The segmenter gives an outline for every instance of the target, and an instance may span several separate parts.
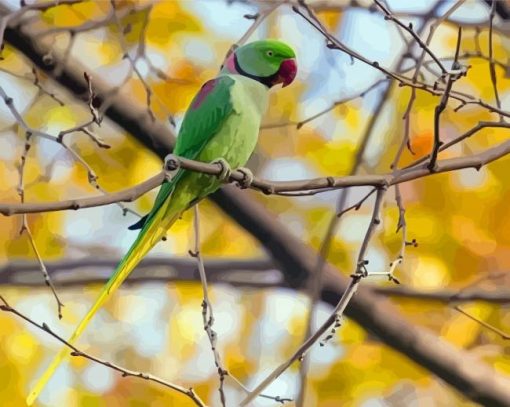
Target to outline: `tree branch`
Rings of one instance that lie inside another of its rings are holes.
[[[317,191],[322,192],[350,187],[369,186],[378,187],[395,185],[437,174],[470,168],[478,170],[484,165],[501,158],[510,153],[510,141],[507,141],[474,155],[454,158],[437,161],[434,173],[430,173],[427,165],[410,166],[404,169],[381,175],[357,175],[341,177],[325,177],[301,180],[271,182],[256,177],[249,187],[267,194],[282,194],[299,191]],[[0,213],[6,216],[23,213],[33,213],[63,210],[75,210],[121,202],[131,202],[162,183],[166,176],[165,170],[136,186],[115,193],[94,197],[44,203],[0,203]],[[212,175],[218,175],[222,173],[218,165],[191,160],[179,157],[179,166],[185,169]],[[244,172],[234,170],[229,178],[229,182],[242,182],[244,178]],[[510,128],[510,124],[505,123],[505,127]]]
[[[213,330],[214,318],[213,308],[208,295],[208,287],[206,274],[203,259],[200,250],[200,225],[198,204],[194,206],[194,235],[195,242],[193,251],[189,252],[192,257],[196,259],[197,265],[199,272],[203,293],[202,309],[203,327],[208,337],[213,355],[219,378],[219,390],[221,405],[224,407],[226,406],[226,399],[224,389],[224,383],[225,377],[228,373],[223,367],[217,345],[217,333]]]
[[[86,353],[81,351],[57,334],[45,323],[39,324],[25,315],[10,306],[4,298],[0,294],[0,301],[4,304],[0,304],[0,310],[6,312],[10,312],[34,326],[47,333],[69,348],[70,348],[72,356],[85,358],[121,373],[122,377],[137,377],[147,381],[155,382],[185,395],[191,399],[197,406],[206,407],[203,401],[197,395],[191,387],[187,389],[154,376],[146,373],[132,371],[107,361],[102,360]]]
[[[209,259],[204,261],[204,266],[207,270],[208,280],[211,283],[227,284],[238,287],[257,288],[289,288],[283,273],[270,259],[230,260]],[[366,283],[366,288],[381,296],[400,298],[409,298],[427,301],[452,302],[456,303],[478,301],[499,304],[510,304],[510,291],[502,288],[491,290],[478,288],[459,291],[454,289],[424,290],[403,286],[381,286]],[[105,259],[89,257],[83,259],[46,262],[46,266],[53,279],[61,288],[82,287],[89,284],[104,284],[118,263],[118,258]],[[151,282],[199,282],[195,261],[187,258],[149,258],[144,259],[126,280],[125,285],[135,285]],[[0,285],[24,287],[40,287],[43,283],[39,277],[38,263],[12,262],[0,267]],[[322,286],[323,298],[329,287]],[[305,288],[304,281],[302,285],[294,288],[300,290]]]

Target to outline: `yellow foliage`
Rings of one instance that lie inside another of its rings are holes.
[[[349,358],[356,361],[356,368],[363,370],[367,370],[372,369],[375,365],[379,365],[383,350],[379,345],[367,343],[357,346],[353,346],[349,347]]]
[[[444,338],[450,342],[460,347],[469,347],[477,338],[482,328],[480,324],[460,313],[455,312],[454,316],[450,319],[448,323],[443,329],[441,333]],[[478,304],[474,305],[465,305],[461,307],[471,315],[482,320],[490,313],[490,308],[485,304]]]
[[[37,347],[37,343],[33,337],[26,332],[18,332],[8,338],[7,339],[6,349],[15,363],[20,363],[18,364],[24,365],[28,364],[34,356]]]
[[[229,219],[225,219],[222,212],[216,206],[211,204],[207,201],[203,201],[200,205],[201,247],[201,251],[205,256],[216,257],[223,257],[250,258],[255,257],[260,254],[260,249],[255,238],[249,234],[244,233],[244,230],[236,223]],[[185,216],[190,220],[186,226],[188,235],[182,242],[187,244],[183,245],[184,252],[194,245],[194,238],[192,230],[192,221],[193,210],[189,210]]]
[[[50,8],[43,13],[42,17],[45,22],[56,27],[75,27],[83,24],[90,19],[97,19],[103,16],[105,11],[101,5],[102,2],[90,1],[71,5],[63,5]]]
[[[351,130],[355,129],[359,127],[361,123],[361,115],[360,108],[355,105],[353,107],[353,103],[346,103],[341,105],[333,111],[340,117],[341,123],[345,125]]]
[[[424,290],[441,288],[447,285],[449,279],[448,270],[444,264],[439,258],[420,256],[417,262],[417,266],[414,268],[411,281],[414,286]]]
[[[354,142],[349,140],[325,140],[317,133],[310,131],[302,130],[296,146],[296,154],[300,156],[308,159],[322,172],[326,174],[337,175],[344,174],[350,169],[356,146]]]
[[[342,17],[342,13],[336,10],[332,10],[330,11],[325,11],[318,13],[318,15],[322,20],[329,31],[335,31],[341,21]]]
[[[246,354],[243,348],[232,344],[227,347],[228,350],[225,355],[224,359],[224,363],[228,368],[230,374],[240,380],[244,380],[252,375],[256,372],[257,366]]]
[[[452,234],[457,236],[460,243],[472,251],[478,256],[489,256],[493,254],[497,248],[497,244],[495,240],[487,234],[487,232],[479,226],[475,224],[472,219],[463,216],[453,215],[452,218]]]
[[[357,324],[349,319],[349,322],[343,325],[339,331],[340,342],[343,344],[355,344],[360,343],[365,339],[367,335],[365,331]]]
[[[399,381],[401,377],[420,381],[424,374],[400,355],[385,347],[378,344],[365,343],[354,346],[348,346],[346,357],[332,365],[326,378],[320,381],[314,382],[313,389],[320,401],[320,406],[349,405],[355,405],[358,400],[376,396],[380,397],[391,389],[393,385]],[[330,380],[335,380],[335,386],[331,385]]]
[[[505,375],[510,375],[510,364],[508,364],[506,360],[498,360],[493,362],[493,367],[494,365],[495,370]]]
[[[201,29],[201,25],[197,18],[183,10],[179,3],[175,1],[163,1],[155,3],[152,9],[152,17],[148,25],[146,33],[146,38],[148,43],[159,47],[165,47],[169,42],[173,40],[174,35],[180,32],[199,32]]]
[[[178,60],[173,62],[173,67],[169,75],[180,80],[176,82],[168,82],[162,81],[155,83],[152,88],[155,94],[165,107],[165,110],[176,113],[184,112],[197,92],[200,88],[200,84],[212,76],[207,77],[199,68],[188,62]]]
[[[97,51],[99,56],[101,57],[101,61],[105,64],[111,64],[118,61],[119,57],[122,53],[122,49],[118,43],[114,42],[105,42],[107,41],[97,44]]]
[[[195,346],[203,332],[203,326],[202,317],[198,307],[194,306],[181,306],[178,313],[170,323],[171,334],[174,345],[173,349],[180,356],[180,360],[184,362],[195,354]]]

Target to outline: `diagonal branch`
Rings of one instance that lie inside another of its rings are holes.
[[[441,70],[443,75],[447,73],[447,71],[443,64],[431,50],[426,42],[423,41],[418,33],[416,33],[411,22],[408,25],[404,24],[401,20],[394,16],[389,9],[382,4],[379,0],[374,0],[374,3],[381,9],[384,14],[384,18],[393,22],[410,34],[423,50],[425,52],[433,59]]]
[[[380,223],[379,217],[381,205],[386,189],[384,188],[378,190],[371,221],[368,228],[359,253],[355,272],[351,276],[351,280],[347,288],[343,294],[330,317],[325,321],[317,331],[306,340],[290,358],[280,365],[272,372],[252,391],[247,396],[240,404],[241,407],[247,406],[251,402],[268,386],[282,374],[296,361],[301,361],[304,356],[310,349],[325,333],[334,323],[333,334],[335,329],[339,327],[342,316],[345,310],[356,292],[363,277],[366,277],[365,271],[365,267],[368,262],[364,259],[368,245],[376,226]],[[331,334],[326,337],[325,341],[331,338]],[[325,342],[321,342],[322,347]]]
[[[455,305],[454,309],[460,313],[473,320],[485,328],[497,334],[504,340],[510,340],[510,334],[507,333],[478,318],[467,312],[460,307]]]
[[[122,377],[137,377],[147,381],[154,382],[183,394],[190,398],[199,407],[207,407],[191,387],[187,389],[181,386],[171,383],[152,375],[145,373],[132,371],[107,361],[105,361],[81,351],[57,334],[45,323],[39,324],[9,305],[5,299],[0,294],[0,301],[4,304],[0,304],[0,311],[10,312],[34,326],[47,333],[69,348],[72,356],[81,357],[85,358],[121,373]]]

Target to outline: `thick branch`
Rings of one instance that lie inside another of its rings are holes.
[[[422,164],[382,175],[357,175],[341,177],[325,177],[301,180],[273,182],[255,178],[250,187],[268,194],[283,194],[288,192],[309,191],[327,191],[349,187],[364,186],[371,186],[378,187],[394,185],[441,173],[470,168],[478,170],[484,165],[496,160],[510,153],[510,140],[474,155],[437,161],[434,173],[429,172],[427,165]],[[165,171],[162,172],[136,186],[115,193],[94,197],[44,203],[0,203],[0,213],[6,216],[23,213],[29,213],[44,212],[73,209],[74,210],[120,202],[129,202],[134,200],[162,183],[165,178]],[[213,175],[218,175],[222,172],[218,165],[179,158],[181,168]],[[241,182],[245,178],[242,171],[233,171],[229,179],[230,182]]]
[[[204,262],[209,282],[249,288],[270,288],[275,287],[288,288],[284,275],[270,259],[230,260],[209,259]],[[366,283],[365,286],[375,293],[383,296],[395,298],[409,298],[426,301],[453,302],[457,303],[479,301],[497,304],[510,304],[510,290],[501,288],[492,290],[476,288],[460,291],[453,289],[424,290],[403,286],[378,286]],[[45,263],[53,279],[61,287],[82,287],[88,284],[104,284],[120,260],[116,258],[99,259],[92,257],[77,260],[65,260]],[[184,258],[149,258],[144,259],[130,275],[124,284],[134,285],[152,282],[199,282],[199,277],[195,260]],[[40,278],[38,263],[12,262],[0,267],[0,285],[24,287],[41,287],[45,284]],[[305,288],[304,283],[295,289]],[[328,287],[323,286],[324,296]]]

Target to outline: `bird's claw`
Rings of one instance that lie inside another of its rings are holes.
[[[219,158],[215,160],[210,163],[218,165],[221,169],[221,171],[217,176],[220,181],[228,181],[232,172],[230,166],[227,161],[223,158]]]
[[[163,170],[164,170],[166,177],[166,178],[169,182],[172,179],[176,172],[180,167],[180,161],[178,157],[173,154],[169,154],[165,157],[164,162]]]
[[[240,181],[238,181],[238,184],[241,189],[245,189],[249,188],[252,184],[254,180],[254,176],[252,172],[249,168],[244,167],[240,167],[236,169],[243,174],[243,179]]]

